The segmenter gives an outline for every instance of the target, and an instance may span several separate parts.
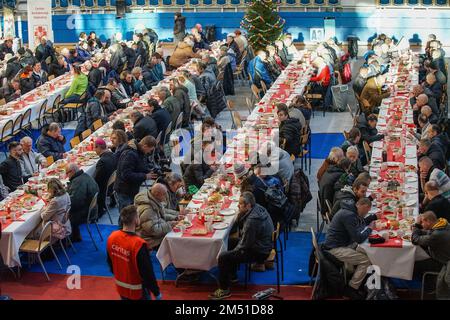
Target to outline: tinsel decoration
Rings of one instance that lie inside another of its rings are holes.
[[[274,2],[270,0],[256,0],[251,2],[249,7],[241,23],[241,27],[247,30],[248,39],[254,50],[264,49],[268,45],[272,43],[280,37],[285,23],[285,20],[280,17],[277,11],[277,1]]]

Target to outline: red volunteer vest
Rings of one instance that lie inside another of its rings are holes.
[[[120,296],[133,300],[140,300],[143,296],[142,282],[137,263],[137,256],[139,251],[146,243],[143,239],[136,235],[131,235],[120,230],[112,233],[108,239],[107,244],[107,252],[112,262],[112,266],[114,274],[117,290]]]

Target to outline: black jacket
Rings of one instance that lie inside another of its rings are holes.
[[[440,221],[442,226],[436,228],[428,231],[422,229],[421,226],[416,224],[413,229],[412,238],[412,243],[420,246],[427,249],[428,253],[431,257],[433,259],[445,265],[450,259],[450,226],[448,222]]]
[[[70,219],[72,226],[77,226],[81,224],[86,223],[88,214],[88,210],[91,202],[95,194],[99,192],[99,188],[95,180],[89,175],[83,172],[83,170],[79,170],[73,177],[69,179],[68,193],[70,197],[71,202]]]
[[[432,199],[426,206],[423,211],[423,212],[430,211],[434,212],[437,217],[440,218],[444,218],[449,221],[450,221],[450,202],[444,197],[440,194]]]
[[[443,170],[445,169],[445,157],[444,152],[439,145],[435,142],[432,142],[425,156],[427,156],[433,161],[433,165],[437,168]]]
[[[99,87],[102,81],[103,76],[102,71],[97,68],[92,68],[89,73],[88,76],[89,87],[90,86],[91,86],[96,89]]]
[[[358,216],[356,207],[354,202],[344,200],[341,204],[341,209],[336,214],[330,224],[325,241],[325,248],[330,249],[349,246],[355,243],[359,244],[365,241],[373,230],[366,226],[378,218],[374,215],[370,215],[365,218],[362,218]]]
[[[238,244],[234,250],[238,251],[242,250],[260,253],[269,255],[273,247],[272,235],[274,228],[270,215],[265,208],[257,204],[255,204],[251,211],[238,218],[237,224],[242,225],[242,235]]]
[[[183,118],[182,125],[183,127],[187,127],[189,125],[190,115],[191,108],[190,101],[188,94],[188,90],[187,88],[183,86],[179,86],[174,90],[173,95],[175,97],[179,100],[181,106],[181,110],[183,113]]]
[[[117,164],[117,159],[115,155],[109,151],[105,151],[100,157],[96,165],[96,168],[93,176],[95,181],[96,181],[99,188],[99,203],[104,205],[105,197],[106,193],[107,183],[112,173],[116,170]]]
[[[50,64],[49,69],[49,76],[53,76],[58,77],[66,73],[67,71],[65,67],[60,65],[57,62],[55,63]]]
[[[104,123],[108,122],[108,118],[107,113],[104,107],[101,103],[96,97],[91,97],[86,106],[85,113],[82,113],[79,119],[78,124],[75,131],[75,136],[79,135],[85,130],[91,128],[94,122],[100,119]]]
[[[128,82],[124,80],[123,82],[122,80],[122,84],[127,94],[131,99],[135,93],[134,85],[134,81],[133,79],[132,83],[128,83]]]
[[[171,115],[172,127],[174,127],[176,123],[176,121],[182,109],[180,102],[177,98],[173,96],[170,96],[166,98],[166,99],[162,104],[170,114]]]
[[[10,193],[14,191],[20,186],[24,183],[22,176],[22,172],[20,162],[12,157],[10,156],[0,164],[0,173],[2,176],[4,185],[9,188]]]
[[[164,108],[159,107],[155,108],[150,116],[156,123],[158,130],[158,135],[160,131],[164,135],[165,132],[169,124],[172,120],[171,116],[167,109],[165,108]]]
[[[431,139],[431,142],[439,146],[443,152],[446,160],[450,158],[449,152],[450,150],[450,141],[446,135],[442,133],[436,136]]]
[[[442,95],[442,86],[437,81],[431,86],[425,83],[425,94],[426,94],[435,98],[437,102],[440,102]]]
[[[22,95],[27,93],[35,89],[35,83],[33,77],[29,77],[31,78],[21,78],[20,81],[20,86]]]
[[[343,201],[352,201],[356,204],[356,196],[353,191],[351,186],[345,186],[345,187],[335,192],[334,202],[332,204],[332,210],[330,214],[330,219],[341,209],[341,205]]]
[[[66,141],[65,136],[62,142],[47,135],[48,127],[44,127],[41,132],[41,136],[38,139],[36,143],[39,153],[46,157],[53,156],[55,161],[63,158],[63,154],[66,152],[64,146]]]
[[[114,186],[114,190],[119,193],[134,197],[135,195],[139,193],[139,188],[146,179],[146,174],[150,172],[150,169],[145,159],[145,155],[140,151],[139,151],[136,143],[133,139],[122,152],[118,161],[116,181]]]
[[[359,96],[360,96],[367,82],[367,79],[358,74],[353,81],[353,89],[355,93]]]
[[[133,127],[133,135],[137,142],[141,140],[146,136],[150,135],[156,138],[158,134],[158,130],[157,125],[153,118],[146,116],[142,116],[136,121]]]
[[[10,81],[16,76],[17,76],[20,71],[22,68],[22,67],[19,62],[17,57],[13,57],[12,59],[8,60],[7,65],[4,76]]]
[[[301,149],[301,125],[298,119],[293,118],[289,118],[281,122],[279,130],[280,143],[285,140],[284,149],[286,151],[291,155],[299,156]]]
[[[334,165],[330,165],[319,181],[319,192],[321,203],[322,212],[326,212],[326,207],[325,200],[327,200],[332,204],[334,199],[335,189],[335,185],[339,179],[345,172],[344,170]]]
[[[174,27],[174,31],[173,29],[174,35],[183,35],[185,34],[185,30],[186,18],[182,16],[180,16],[175,20]]]
[[[187,166],[184,173],[183,178],[187,187],[191,186],[189,185],[194,185],[198,188],[200,188],[203,184],[205,179],[210,178],[214,171],[212,170],[210,166],[205,163],[202,164],[191,164]]]
[[[361,140],[366,142],[370,144],[370,143],[384,139],[384,135],[378,134],[378,132],[376,128],[371,128],[368,123],[366,119],[366,115],[363,113],[358,117],[358,121],[357,126],[359,129],[361,133]]]

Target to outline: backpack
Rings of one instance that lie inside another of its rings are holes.
[[[266,184],[263,180],[259,178],[261,182],[266,186],[265,190],[261,189],[259,190],[264,191],[264,193],[265,199],[268,204],[274,208],[278,209],[282,209],[285,205],[287,201],[287,197],[282,190],[275,186],[270,186]]]
[[[312,195],[310,191],[309,182],[308,177],[304,173],[302,169],[299,169],[295,171],[290,183],[288,196],[291,203],[298,204],[300,208],[302,212],[306,206],[312,199]]]

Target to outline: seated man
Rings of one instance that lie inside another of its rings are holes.
[[[19,79],[13,79],[7,89],[8,89],[6,94],[5,92],[5,98],[6,102],[10,102],[20,98],[22,93],[22,92]]]
[[[364,169],[361,163],[359,156],[359,150],[357,146],[351,146],[347,148],[346,157],[351,161],[350,172],[348,172],[354,176],[352,177],[357,177],[358,175],[364,171]]]
[[[154,120],[157,126],[158,133],[158,135],[161,131],[163,136],[164,135],[168,126],[172,120],[169,112],[166,108],[162,108],[159,104],[157,100],[152,98],[148,100],[149,116]],[[167,139],[169,138],[168,136]]]
[[[13,192],[20,186],[24,183],[20,160],[23,152],[22,147],[18,142],[13,141],[8,145],[9,153],[9,157],[0,164],[0,174],[2,177],[4,185],[9,189],[9,192]]]
[[[161,81],[164,79],[163,71],[160,63],[162,59],[162,58],[159,53],[155,52],[156,53],[153,53],[151,58],[147,65],[143,67],[142,73],[145,86],[149,89],[156,85]]]
[[[450,221],[450,202],[440,193],[438,184],[434,181],[430,181],[425,184],[424,191],[426,199],[427,200],[423,212],[431,211],[435,214],[437,218],[443,218]]]
[[[167,205],[165,209],[165,213],[172,214],[178,214],[179,208],[178,206],[179,202],[179,190],[183,195],[184,191],[183,189],[184,183],[182,176],[176,173],[171,173],[162,178],[158,178],[157,182],[162,184],[166,187],[167,191],[167,197],[166,201]]]
[[[156,122],[153,118],[148,116],[144,116],[140,111],[134,111],[130,114],[130,118],[133,123],[133,135],[137,142],[138,142],[146,136],[151,136],[155,138],[158,136],[158,130]]]
[[[162,100],[161,106],[163,107],[170,113],[172,121],[172,127],[175,127],[176,121],[179,115],[182,110],[182,107],[178,99],[172,95],[171,94],[169,89],[165,87],[162,87],[158,89],[157,94],[160,100],[161,102]]]
[[[174,51],[170,57],[169,60],[169,65],[174,68],[178,68],[183,65],[187,62],[192,58],[201,58],[201,56],[193,51],[194,43],[190,36],[186,36],[183,41],[178,43]]]
[[[381,217],[381,212],[378,216],[372,215],[366,216],[371,208],[371,201],[367,198],[361,198],[355,203],[352,201],[342,201],[341,208],[335,215],[329,227],[324,245],[324,249],[328,251],[339,260],[349,265],[357,266],[355,271],[345,291],[345,295],[353,299],[363,299],[364,297],[359,291],[361,285],[367,273],[367,269],[371,264],[370,260],[365,252],[359,245],[365,241],[373,230],[368,226],[371,222],[376,220]]]
[[[424,260],[415,262],[414,269],[414,274],[421,277],[426,272],[440,272],[442,268],[450,259],[450,226],[447,220],[443,218],[438,219],[434,213],[430,211],[427,211],[417,217],[416,223],[413,229],[412,238],[412,243],[420,246],[427,251],[431,258]]]
[[[70,220],[72,228],[72,233],[71,237],[73,242],[78,242],[82,241],[79,226],[87,222],[89,208],[94,195],[99,192],[99,188],[95,180],[89,175],[80,170],[77,164],[71,163],[66,166],[66,173],[69,178],[69,183],[67,191],[69,194],[71,202],[70,216]]]
[[[371,146],[373,142],[381,140],[384,138],[384,135],[378,133],[376,126],[377,126],[377,115],[375,114],[370,114],[367,118],[364,113],[359,116],[357,126],[361,133],[361,139],[362,141],[366,141]]]
[[[377,113],[378,108],[381,104],[382,100],[390,96],[391,93],[389,88],[385,87],[385,76],[381,75],[377,75],[377,76],[369,78],[361,93],[361,99],[363,112],[367,115],[373,113]]]
[[[83,112],[78,121],[78,124],[75,131],[75,136],[81,135],[82,132],[93,127],[94,121],[101,120],[103,124],[107,123],[109,119],[106,110],[104,106],[106,95],[106,90],[97,90],[94,96],[89,99],[85,108],[85,112]]]
[[[420,182],[419,186],[422,192],[423,192],[426,183],[430,181],[435,181],[439,188],[440,194],[442,194],[446,199],[450,201],[450,178],[441,170],[437,168],[433,165],[433,161],[428,157],[422,157],[419,161]],[[424,205],[427,204],[425,200]]]
[[[365,197],[368,189],[368,185],[364,179],[359,179],[357,178],[354,182],[352,186],[347,185],[340,190],[335,192],[334,200],[331,213],[330,214],[330,219],[332,219],[335,214],[341,209],[341,205],[343,201],[350,200],[356,203],[360,199]]]
[[[48,127],[44,127],[41,132],[41,136],[37,139],[37,148],[40,153],[45,157],[52,156],[55,161],[63,158],[64,156],[65,150],[64,146],[66,141],[65,137],[61,133],[61,128],[58,123],[51,123]]]
[[[441,101],[442,93],[442,85],[438,82],[437,81],[435,75],[432,73],[428,73],[426,76],[426,80],[424,84],[424,88],[425,94],[430,97],[434,97],[438,103]]]
[[[33,140],[30,137],[26,136],[19,141],[23,149],[23,153],[21,159],[20,159],[22,167],[22,172],[25,177],[29,177],[35,174],[35,173],[39,173],[39,169],[46,166],[46,158],[42,154],[34,152],[32,149]]]
[[[440,146],[436,143],[432,143],[430,139],[423,139],[419,141],[418,154],[419,157],[426,156],[430,158],[433,162],[433,165],[437,168],[443,170],[445,169],[445,156],[443,151]]]
[[[450,143],[449,139],[446,134],[442,132],[441,126],[437,125],[438,124],[434,124],[430,126],[430,129],[428,134],[428,138],[431,139],[431,143],[439,146],[443,152],[446,160],[447,162],[450,158]]]
[[[277,104],[277,113],[280,123],[279,131],[280,145],[287,152],[291,155],[293,155],[296,157],[300,155],[301,151],[301,126],[299,120],[294,118],[290,118],[288,109],[286,105],[282,104]]]
[[[215,300],[221,300],[231,296],[230,288],[230,284],[237,279],[236,274],[237,268],[241,263],[252,262],[263,264],[268,257],[273,247],[272,236],[274,229],[271,219],[266,209],[256,203],[254,196],[249,192],[244,192],[239,199],[239,213],[236,224],[241,226],[241,235],[239,239],[234,240],[230,238],[229,250],[221,253],[218,260],[219,270],[219,278],[220,288],[210,295],[210,299]]]
[[[272,83],[272,79],[266,67],[265,63],[267,59],[267,53],[263,50],[259,50],[255,58],[251,60],[248,64],[247,70],[251,78],[253,84],[254,84],[259,88],[261,88],[261,79],[266,85],[268,89]]]
[[[338,164],[330,164],[325,172],[322,176],[318,183],[319,187],[319,193],[322,212],[323,214],[327,209],[325,200],[328,200],[332,205],[335,193],[342,187],[337,186],[341,179],[346,173],[345,167],[349,162],[348,158],[344,158],[340,160]]]
[[[137,194],[134,201],[138,212],[140,223],[136,230],[139,236],[143,238],[147,243],[147,248],[152,249],[158,247],[165,236],[165,235],[171,231],[173,226],[177,224],[177,214],[169,214],[165,212],[163,204],[167,199],[167,190],[164,185],[157,183],[150,189]]]

